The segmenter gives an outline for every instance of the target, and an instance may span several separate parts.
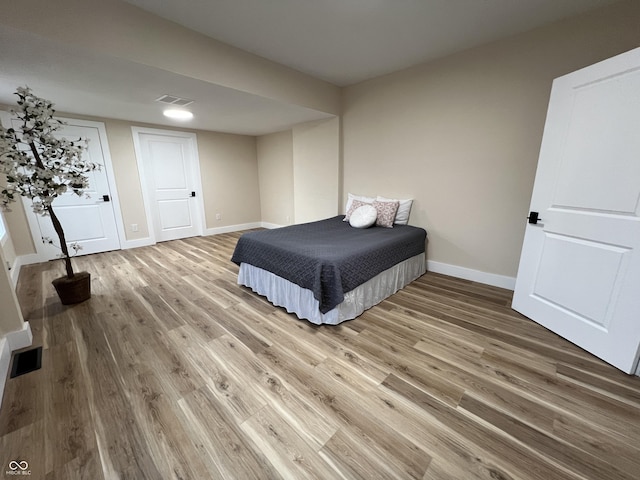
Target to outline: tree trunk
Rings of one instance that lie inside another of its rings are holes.
[[[74,274],[63,229],[59,220],[55,214],[51,205],[47,205],[46,209],[49,214],[55,230],[59,238],[60,243],[60,247],[64,256],[65,267],[67,276],[67,278],[72,278]],[[32,141],[29,145],[38,167],[44,170],[46,169],[43,163],[39,153],[34,143]]]
[[[70,257],[63,229],[61,224],[54,212],[52,207],[50,205],[46,207],[49,214],[55,230],[59,238],[60,243],[60,247],[64,256],[63,261],[64,259],[67,277],[68,278],[72,278],[74,274]]]

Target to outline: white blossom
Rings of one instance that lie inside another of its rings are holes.
[[[0,184],[0,206],[5,209],[21,195],[31,199],[34,213],[45,215],[47,209],[57,197],[69,191],[82,197],[89,184],[88,173],[101,167],[97,164],[82,159],[82,153],[87,147],[87,139],[70,140],[58,137],[54,134],[66,124],[54,117],[54,106],[52,102],[35,96],[29,87],[18,87],[16,91],[18,108],[13,111],[20,123],[20,128],[5,128],[0,125],[0,171],[6,178],[5,185]],[[37,151],[37,157],[32,154]]]

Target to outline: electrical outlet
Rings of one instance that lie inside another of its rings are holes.
[[[131,226],[131,230],[134,232],[138,232],[138,224],[132,224]]]
[[[222,217],[223,216],[219,213],[217,213],[215,218],[216,218],[217,221],[220,221]]]

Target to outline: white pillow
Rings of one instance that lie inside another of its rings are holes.
[[[372,205],[363,205],[355,209],[351,215],[349,220],[349,224],[353,227],[358,228],[367,228],[372,226],[376,222],[377,216],[377,212],[376,208]]]
[[[356,195],[349,193],[348,194],[348,198],[345,207],[345,214],[350,211],[349,210],[350,208],[353,201],[353,200],[357,200],[361,201],[365,203],[372,204],[375,199],[374,197],[369,197]],[[345,221],[348,221],[348,218],[345,218]]]
[[[411,209],[413,200],[411,199],[401,200],[403,199],[392,199],[379,196],[375,200],[382,202],[389,202],[398,201],[399,205],[394,222],[396,224],[404,225],[408,224]]]

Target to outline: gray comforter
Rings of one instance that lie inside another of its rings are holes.
[[[238,242],[231,260],[237,264],[246,263],[273,273],[313,292],[322,313],[330,311],[343,301],[345,294],[390,267],[425,251],[426,231],[421,228],[405,225],[396,225],[392,228],[374,227],[363,229],[353,228],[339,216],[324,220],[269,230],[244,233]]]

